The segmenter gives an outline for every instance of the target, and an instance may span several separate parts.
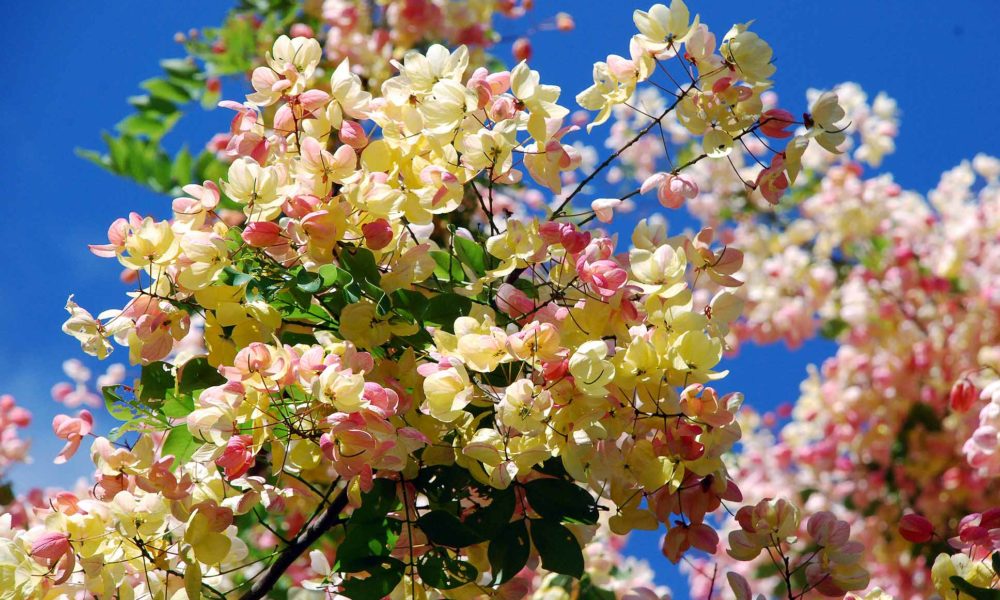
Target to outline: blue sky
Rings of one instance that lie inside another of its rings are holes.
[[[6,49],[0,58],[10,150],[0,165],[9,215],[0,240],[0,351],[0,393],[11,393],[34,413],[35,464],[14,469],[12,476],[19,489],[48,484],[68,484],[91,468],[85,456],[61,468],[50,463],[61,444],[53,438],[49,424],[60,407],[49,398],[49,387],[62,378],[60,363],[67,357],[82,357],[77,343],[60,332],[66,297],[73,292],[78,302],[94,312],[122,305],[126,289],[117,283],[118,263],[90,256],[85,244],[103,241],[109,222],[132,211],[167,215],[169,201],[112,176],[73,155],[74,147],[98,148],[99,134],[128,113],[125,98],[138,92],[137,82],[158,74],[157,60],[181,54],[172,37],[175,31],[219,23],[230,3],[178,0],[167,3],[150,2],[53,0],[41,11],[27,3],[2,2],[0,19],[7,24]],[[884,165],[904,187],[926,192],[942,171],[979,152],[1000,153],[994,104],[1000,94],[993,26],[1000,21],[1000,4],[991,0],[938,3],[849,1],[829,2],[705,0],[689,5],[719,35],[733,23],[756,19],[754,29],[775,48],[777,90],[791,108],[802,106],[807,87],[829,87],[841,81],[857,81],[872,95],[883,90],[898,100],[903,116],[897,151]],[[535,37],[533,67],[541,71],[543,80],[563,86],[565,103],[590,83],[590,64],[610,53],[627,54],[633,8],[648,8],[648,1],[538,0],[538,16],[565,10],[574,15],[578,29],[570,34],[547,33]],[[793,354],[781,347],[748,347],[731,363],[731,387],[745,391],[749,403],[762,410],[794,399],[808,363],[822,361],[834,347],[818,341]],[[167,140],[175,147],[186,141],[196,148],[228,123],[228,114],[195,110]],[[683,588],[656,549],[656,535],[636,536],[631,549],[649,558],[679,599],[687,597]],[[520,33],[526,23],[504,24],[505,33]]]

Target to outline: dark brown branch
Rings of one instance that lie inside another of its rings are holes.
[[[691,89],[690,87],[683,90],[676,100],[661,113],[658,117],[654,119],[645,127],[637,133],[634,137],[606,159],[585,178],[576,187],[562,202],[555,210],[549,220],[554,220],[560,216],[562,212],[568,205],[573,198],[593,179],[613,162],[626,150],[637,142],[662,121],[681,101]]]
[[[260,600],[265,598],[288,568],[314,543],[333,527],[342,522],[340,514],[346,506],[348,499],[346,487],[331,501],[326,509],[318,519],[299,533],[285,549],[281,551],[277,558],[266,570],[261,578],[255,582],[249,591],[242,596],[239,600]]]

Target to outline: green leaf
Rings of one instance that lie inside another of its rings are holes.
[[[828,339],[836,339],[840,334],[849,329],[849,324],[841,318],[833,318],[823,323],[819,334]]]
[[[344,249],[339,256],[342,268],[351,274],[354,280],[358,282],[366,282],[377,287],[381,280],[381,274],[372,252],[363,248],[354,248],[352,249]]]
[[[959,576],[948,577],[955,589],[963,594],[967,595],[974,600],[1000,600],[1000,590],[981,588],[973,585]]]
[[[173,418],[183,418],[190,414],[194,409],[194,402],[193,398],[190,394],[178,393],[173,390],[168,390],[162,407],[162,411],[165,416]]]
[[[493,584],[503,583],[509,580],[524,568],[530,555],[530,540],[524,519],[509,524],[498,536],[491,540],[487,552],[488,559],[493,573]]]
[[[15,496],[13,492],[12,485],[10,482],[4,482],[0,487],[0,506],[5,506],[11,504],[15,500]]]
[[[388,513],[397,509],[402,505],[397,496],[397,482],[387,479],[375,479],[369,492],[362,494],[362,503],[352,514],[350,520],[354,522],[382,520]]]
[[[170,169],[170,178],[179,186],[184,186],[189,182],[193,181],[192,175],[193,157],[185,145],[175,156]]]
[[[383,598],[389,595],[399,583],[404,575],[405,567],[403,562],[391,557],[383,557],[378,564],[368,568],[366,577],[356,577],[346,578],[342,584],[342,594],[354,600],[371,600]]]
[[[321,289],[328,289],[336,285],[342,287],[346,286],[353,282],[351,274],[338,266],[331,264],[326,264],[319,268],[318,273],[322,280],[322,285]]]
[[[172,428],[168,434],[163,444],[161,452],[161,456],[172,455],[175,457],[172,467],[174,469],[188,461],[197,449],[199,445],[195,440],[186,425],[181,425]]]
[[[160,66],[169,74],[177,77],[190,78],[200,71],[196,64],[188,59],[178,58],[172,59],[164,59],[159,62]]]
[[[309,294],[314,294],[322,289],[323,279],[320,274],[301,269],[296,276],[296,284],[299,289]]]
[[[991,556],[991,563],[994,574],[1000,574],[1000,552],[994,552]]]
[[[461,266],[461,262],[456,257],[444,252],[435,250],[429,252],[430,256],[435,261],[436,265],[434,272],[435,276],[446,281],[465,281],[465,273]]]
[[[424,554],[417,563],[417,570],[424,583],[434,588],[442,590],[453,589],[474,581],[478,576],[478,571],[475,566],[468,562],[461,560],[446,549],[436,548]]]
[[[454,235],[452,239],[456,254],[462,263],[470,267],[478,276],[484,276],[487,268],[487,262],[486,253],[484,247],[480,244],[460,236]]]
[[[175,382],[171,366],[164,362],[159,361],[148,364],[142,367],[142,372],[137,396],[139,400],[146,402],[157,401],[161,401],[165,399],[167,390],[174,388]]]
[[[465,520],[466,525],[485,539],[492,539],[501,533],[509,525],[515,509],[516,497],[513,486],[506,489],[500,490],[488,488],[491,501],[489,505],[483,507],[471,513]],[[486,496],[486,490],[480,493]]]
[[[217,369],[209,364],[208,359],[203,356],[186,361],[178,370],[178,379],[177,388],[180,393],[189,394],[225,383],[225,378],[219,374]]]
[[[144,136],[153,139],[158,139],[164,135],[169,129],[168,124],[163,120],[150,116],[144,113],[130,115],[116,125],[116,127],[122,134],[132,136]]]
[[[153,78],[141,82],[140,86],[154,96],[178,104],[184,104],[191,100],[191,97],[186,90],[182,87],[165,80],[157,78]]]
[[[595,586],[591,580],[589,575],[584,575],[581,580],[579,592],[578,600],[615,600],[616,596],[614,592]]]
[[[596,524],[598,517],[598,511],[596,502],[591,494],[583,488],[568,480],[549,478],[533,480],[524,485],[529,504],[536,512],[546,519],[557,521],[568,521],[586,524]]]
[[[385,479],[375,479],[372,490],[363,494],[361,504],[352,514],[345,526],[345,538],[338,547],[335,569],[345,572],[355,572],[368,571],[372,564],[373,557],[388,557],[395,544],[401,530],[402,521],[386,517],[389,512],[395,510],[401,505],[396,494],[396,482]]]
[[[582,551],[577,540],[566,527],[557,522],[543,519],[531,520],[531,539],[541,558],[543,568],[552,572],[568,575],[577,578],[583,576],[584,562]]]
[[[458,317],[468,315],[471,309],[471,299],[451,293],[441,293],[428,299],[427,305],[423,316],[424,322],[441,326],[446,331],[452,334],[454,322]]]
[[[120,385],[113,385],[102,387],[102,393],[107,411],[115,419],[122,422],[129,422],[138,417],[136,412],[128,406],[121,396],[119,390],[125,387]]]
[[[391,294],[390,299],[395,313],[403,317],[408,317],[413,322],[422,323],[425,310],[427,306],[427,298],[418,292],[410,290],[397,290]]]
[[[443,510],[434,510],[421,516],[417,521],[418,526],[434,544],[456,548],[466,547],[482,541],[482,537],[452,514]]]

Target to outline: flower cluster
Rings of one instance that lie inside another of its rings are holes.
[[[142,373],[133,386],[105,378],[104,397],[120,427],[97,436],[90,411],[56,416],[52,429],[66,443],[56,462],[72,456],[89,436],[96,473],[92,488],[60,495],[0,536],[0,575],[17,597],[85,594],[132,597],[265,597],[280,580],[338,597],[525,595],[607,589],[657,595],[647,578],[612,572],[595,547],[637,529],[667,528],[662,552],[675,563],[694,549],[716,554],[720,542],[709,515],[743,496],[724,459],[741,437],[739,393],[721,394],[714,386],[740,314],[743,252],[713,226],[671,237],[662,222],[640,221],[627,248],[589,221],[612,222],[631,196],[655,189],[662,204],[676,207],[700,194],[686,168],[727,160],[744,138],[792,138],[750,186],[775,204],[799,173],[806,148],[840,151],[844,113],[834,93],[820,95],[793,138],[789,111],[764,109],[763,96],[775,71],[769,46],[744,25],[734,26],[720,42],[679,0],[636,13],[629,60],[613,56],[595,66],[595,85],[577,97],[599,124],[660,72],[683,76],[673,103],[587,176],[578,176],[586,153],[563,140],[579,128],[559,101],[561,93],[523,60],[508,70],[476,55],[496,3],[390,2],[381,14],[394,34],[362,40],[373,19],[357,3],[325,2],[326,48],[303,23],[273,41],[264,62],[252,61],[251,92],[242,103],[221,102],[236,113],[219,148],[227,159],[224,176],[181,185],[167,219],[133,213],[114,222],[93,254],[119,261],[135,288],[124,308],[93,315],[69,299],[64,330],[88,353],[103,359],[121,344]],[[684,127],[694,150],[689,160],[650,176],[626,198],[594,198],[586,210],[572,204],[596,175],[670,117]],[[815,553],[801,563],[811,588],[832,596],[868,585],[847,524],[822,511],[807,522]],[[742,510],[743,535],[730,536],[733,557],[751,560],[766,546],[782,553],[799,522],[797,510],[782,500]],[[526,187],[555,199],[508,211],[498,197],[521,198]],[[89,405],[90,396],[62,387],[56,396]],[[424,43],[427,34],[446,42],[472,37],[469,44]],[[69,375],[83,384],[90,375],[74,364]]]

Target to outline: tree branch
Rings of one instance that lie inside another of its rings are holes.
[[[239,600],[260,600],[265,598],[288,568],[315,542],[334,526],[342,522],[340,515],[348,503],[347,489],[345,487],[329,504],[326,509],[318,519],[299,533],[266,570],[261,578],[254,583],[248,592],[241,596]]]

